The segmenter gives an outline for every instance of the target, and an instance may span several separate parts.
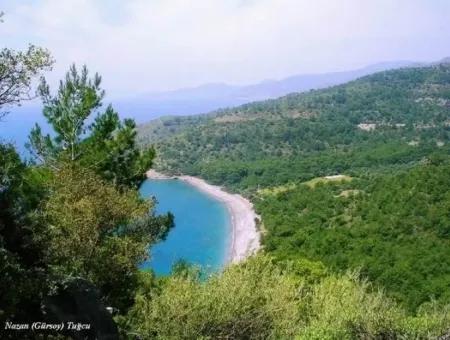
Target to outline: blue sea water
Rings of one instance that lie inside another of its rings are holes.
[[[145,180],[140,189],[142,197],[156,197],[157,201],[156,212],[160,213],[173,212],[175,219],[175,227],[170,231],[166,240],[152,246],[150,250],[151,259],[142,264],[141,268],[151,268],[159,275],[169,274],[174,263],[178,260],[182,259],[199,266],[206,272],[212,272],[220,270],[225,264],[229,248],[231,223],[229,213],[225,205],[189,184],[183,181],[174,179],[166,180]]]
[[[12,108],[10,113],[0,119],[0,143],[10,143],[14,145],[19,153],[24,158],[29,158],[29,154],[25,146],[28,141],[28,137],[32,128],[33,128],[37,122],[41,127],[44,134],[51,132],[45,118],[42,114],[41,109],[36,106],[25,106],[21,107]]]
[[[0,108],[0,143],[10,143],[14,145],[21,156],[25,159],[29,159],[31,155],[25,145],[28,141],[28,137],[32,128],[38,123],[41,128],[43,133],[53,135],[52,130],[43,114],[42,102],[38,99],[28,102],[24,102],[23,106]],[[145,108],[134,107],[129,103],[114,102],[114,107],[118,106],[121,119],[128,118],[134,118],[137,124],[144,123],[160,116],[162,114],[154,113],[148,113],[152,111],[144,111]],[[96,116],[94,112],[91,117],[87,120],[86,125],[90,124]],[[109,101],[105,100],[103,107],[98,110],[103,113]],[[5,111],[9,113],[3,117],[1,116]]]
[[[229,238],[231,225],[228,211],[225,205],[185,182],[177,180],[147,180],[142,185],[140,191],[143,197],[155,196],[158,201],[156,208],[157,213],[165,213],[169,211],[174,214],[176,226],[170,232],[166,240],[151,247],[151,259],[143,264],[141,268],[152,268],[157,274],[162,275],[169,273],[173,264],[179,259],[183,259],[193,264],[201,266],[207,272],[218,271],[224,266],[229,246]],[[31,156],[25,147],[30,131],[36,122],[40,124],[44,133],[52,133],[39,107],[35,105],[28,105],[23,107],[15,108],[10,113],[0,121],[0,143],[10,142],[14,144],[22,157],[27,160]]]

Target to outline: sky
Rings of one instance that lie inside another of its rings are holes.
[[[4,21],[0,26],[0,47],[23,49],[30,43],[48,48],[56,61],[54,68],[47,76],[51,83],[61,78],[71,63],[86,64],[90,70],[98,72],[103,76],[103,86],[111,97],[118,98],[150,92],[170,90],[210,83],[249,84],[268,79],[278,79],[299,74],[349,70],[384,61],[408,60],[415,61],[434,61],[450,55],[450,0],[444,0],[192,0],[40,0],[0,0],[0,11],[5,12]]]

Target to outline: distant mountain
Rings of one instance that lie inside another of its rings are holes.
[[[139,122],[144,122],[163,115],[189,115],[209,112],[221,108],[231,107],[255,101],[276,98],[294,92],[302,92],[314,89],[319,89],[344,83],[376,72],[405,67],[420,66],[424,64],[410,61],[396,61],[379,63],[355,70],[331,73],[298,75],[279,80],[267,80],[256,84],[243,86],[236,86],[219,83],[206,84],[198,87],[180,89],[172,91],[146,94],[114,102],[114,106],[122,115],[133,117]]]
[[[381,71],[406,67],[422,66],[426,64],[409,61],[397,61],[378,63],[352,71],[299,75],[290,77],[280,80],[267,80],[256,84],[244,86],[235,86],[222,83],[214,83],[192,88],[184,88],[172,91],[146,94],[119,100],[112,100],[113,106],[122,118],[128,117],[134,119],[139,123],[145,123],[160,117],[170,115],[175,116],[200,114],[210,112],[218,109],[237,106],[257,101],[277,98],[290,93],[308,91],[312,89],[319,89],[348,82],[355,79]],[[27,139],[28,133],[37,121],[46,129],[46,123],[42,115],[42,108],[39,99],[27,104],[22,107],[11,108],[11,115],[5,117],[0,125],[0,140],[7,141],[13,141],[21,151],[25,151],[23,146]],[[450,63],[450,56],[432,64]],[[108,104],[111,100],[105,97],[104,103]],[[159,120],[167,121],[166,117]],[[166,131],[161,130],[165,135]]]

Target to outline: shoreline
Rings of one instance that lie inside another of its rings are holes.
[[[167,176],[150,169],[146,174],[148,179],[179,179],[191,185],[217,200],[223,202],[227,208],[230,214],[231,224],[231,237],[230,244],[225,264],[234,263],[238,263],[256,252],[260,247],[260,234],[256,227],[256,220],[260,218],[255,212],[253,208],[253,204],[248,200],[240,195],[236,194],[232,194],[225,191],[220,187],[209,184],[202,179],[196,177],[184,175],[180,176]]]

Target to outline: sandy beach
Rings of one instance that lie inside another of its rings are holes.
[[[252,203],[240,195],[228,193],[218,186],[211,185],[202,179],[190,176],[179,176],[171,177],[167,176],[150,169],[147,173],[147,177],[151,179],[168,179],[175,178],[186,182],[218,200],[222,201],[228,207],[232,221],[232,228],[231,243],[228,258],[228,262],[236,263],[244,259],[258,250],[260,246],[260,236],[256,226],[256,219],[259,219],[254,210]]]

